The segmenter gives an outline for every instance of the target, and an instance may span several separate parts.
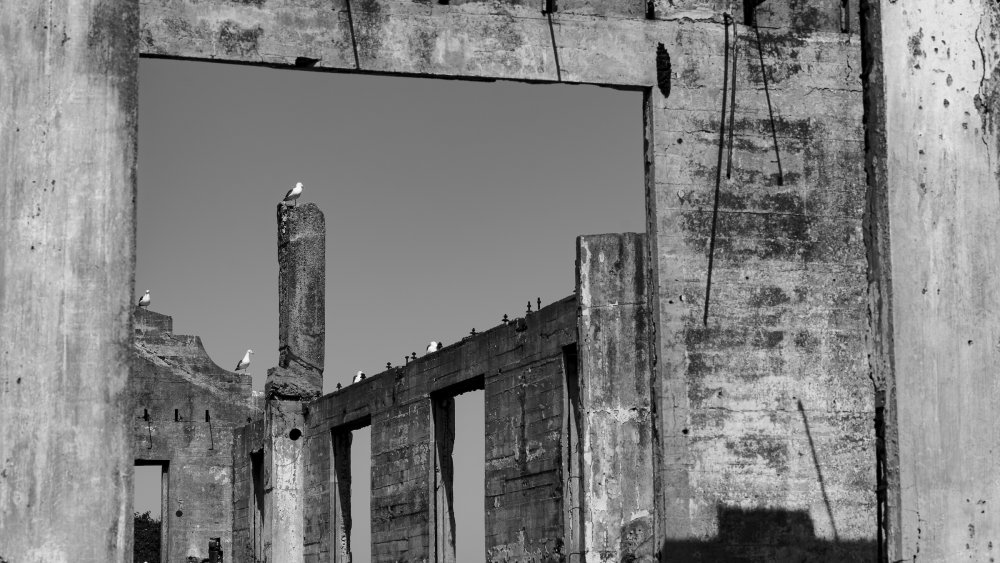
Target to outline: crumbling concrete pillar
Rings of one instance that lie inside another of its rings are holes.
[[[581,465],[581,515],[571,508],[567,515],[567,529],[582,526],[582,545],[569,546],[569,562],[599,560],[654,562],[657,548],[654,544],[654,503],[653,426],[651,405],[652,367],[650,348],[653,342],[645,254],[645,236],[640,233],[579,236],[577,246],[577,293],[579,304],[579,406],[570,410],[579,410],[581,420],[582,460],[569,460]]]
[[[126,422],[134,258],[138,2],[20,0],[0,3],[0,84],[0,362],[0,561],[23,563],[104,563],[130,560],[132,547],[132,486],[131,427]]]
[[[303,433],[305,426],[304,403],[321,395],[325,338],[325,223],[323,214],[314,203],[293,207],[278,205],[279,315],[279,365],[268,371],[265,392],[266,397],[265,418],[269,446],[265,462],[270,469],[265,497],[265,513],[269,515],[264,529],[265,546],[270,552],[268,560],[274,563],[302,563],[304,559],[305,440]]]
[[[884,437],[879,446],[880,487],[888,490],[881,499],[884,531],[882,560],[990,560],[1000,545],[1000,490],[995,483],[1000,470],[1000,397],[996,366],[1000,364],[1000,159],[997,133],[1000,89],[1000,12],[994,3],[983,0],[921,3],[869,0],[862,5],[868,188],[866,235],[869,263],[870,355]]]
[[[325,222],[323,214],[315,204],[309,203],[296,207],[278,205],[279,317],[279,367],[268,373],[266,388],[267,395],[298,399],[312,398],[321,394],[325,345]]]

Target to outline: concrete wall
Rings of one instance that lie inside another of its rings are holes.
[[[130,558],[132,537],[131,492],[132,480],[127,384],[130,355],[130,315],[133,296],[138,10],[136,2],[26,0],[0,3],[0,283],[0,560],[21,563],[103,563]]]
[[[925,3],[913,8],[891,2],[868,2],[865,59],[869,189],[872,220],[869,224],[872,328],[872,369],[884,398],[886,445],[885,482],[887,486],[887,560],[991,560],[997,557],[1000,491],[995,485],[1000,437],[995,414],[1000,406],[995,367],[1000,363],[1000,243],[996,226],[1000,210],[997,106],[1000,69],[1000,15],[994,2],[970,1]]]
[[[232,554],[234,430],[245,425],[251,417],[260,417],[251,389],[251,379],[248,374],[230,372],[216,365],[207,355],[198,337],[177,335],[172,332],[172,318],[136,307],[133,375],[129,382],[132,399],[131,421],[133,452],[137,463],[167,464],[166,500],[163,504],[163,541],[168,562],[186,561],[189,556],[207,560],[209,538],[221,538],[224,556],[228,561]]]
[[[735,52],[726,53],[721,10],[740,7],[717,1],[565,1],[549,23],[536,4],[453,2],[447,5],[394,1],[353,3],[350,26],[346,2],[318,8],[306,0],[240,5],[216,1],[175,1],[144,4],[142,50],[149,55],[332,69],[454,77],[581,82],[642,89],[645,93],[647,233],[646,281],[649,285],[655,371],[651,379],[655,508],[654,550],[663,560],[726,557],[738,552],[760,561],[811,556],[835,560],[870,559],[875,535],[874,394],[866,366],[867,286],[862,223],[865,199],[859,36],[842,32],[841,1],[783,3],[761,7],[761,55],[752,28],[739,26]],[[724,64],[737,57],[733,176],[716,189]]]
[[[507,325],[502,325],[328,395],[308,404],[306,443],[306,561],[334,561],[334,552],[342,545],[332,507],[336,505],[332,464],[332,436],[370,423],[372,427],[372,554],[376,562],[417,562],[432,559],[435,548],[442,558],[450,546],[437,540],[434,493],[436,444],[448,430],[433,432],[432,403],[470,389],[485,388],[486,422],[487,560],[492,561],[558,561],[562,541],[561,448],[563,348],[576,343],[576,300],[570,297]],[[437,425],[447,425],[446,418],[437,416]]]

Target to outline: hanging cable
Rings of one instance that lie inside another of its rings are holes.
[[[350,0],[346,0],[346,5],[348,18],[354,58],[356,66],[356,70],[360,70],[359,58],[354,28],[352,12]]]
[[[769,95],[768,83],[763,59],[759,28],[756,15],[756,6],[754,6],[754,12],[753,23],[756,36],[756,40],[761,70],[767,103],[772,134],[778,169],[778,186],[783,185],[783,175],[781,165],[780,156],[772,107]]]
[[[214,450],[214,434],[209,410],[205,410],[205,419],[208,424],[209,428],[210,437],[211,443],[209,450]]]
[[[729,29],[730,17],[729,13],[724,13],[724,78],[722,90],[722,107],[720,123],[717,169],[710,240],[707,279],[704,306],[703,324],[707,327],[708,319],[715,244],[719,203],[719,197],[721,184],[722,162],[725,144],[725,130],[726,110],[729,76]]]
[[[730,104],[729,129],[728,151],[727,170],[726,178],[731,180],[732,166],[733,143],[734,127],[734,120],[736,100],[737,55],[738,55],[738,27],[734,18],[733,23],[733,50],[732,73],[732,82]]]
[[[562,82],[561,73],[561,69],[556,41],[554,33],[554,26],[552,17],[552,13],[556,11],[555,0],[545,0],[545,4],[542,13],[547,16],[548,23],[557,73],[557,78],[558,82]]]

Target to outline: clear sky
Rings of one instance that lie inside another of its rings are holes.
[[[267,369],[277,362],[277,272],[275,205],[297,181],[306,187],[300,202],[314,202],[326,213],[327,259],[325,393],[360,370],[372,375],[414,351],[421,355],[430,339],[454,343],[475,327],[478,332],[499,324],[503,315],[522,316],[529,300],[548,304],[573,293],[576,235],[645,230],[641,94],[589,86],[495,83],[306,72],[203,63],[144,59],[140,64],[139,168],[136,297],[151,289],[152,310],[173,316],[176,333],[200,335],[211,358],[230,370],[249,347],[255,352],[250,370],[256,388],[262,388]],[[456,454],[456,478],[483,485],[481,437]],[[482,541],[460,541],[459,561],[481,561]],[[136,510],[160,510],[151,505],[154,485],[137,484]],[[482,417],[482,400],[462,402],[457,419]],[[482,494],[465,505],[482,512]],[[369,561],[368,551],[355,550],[355,562]]]

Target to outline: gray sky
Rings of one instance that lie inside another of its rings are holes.
[[[493,83],[304,72],[179,61],[141,60],[140,85],[137,296],[151,289],[153,310],[173,316],[176,333],[200,335],[211,358],[230,370],[248,347],[256,351],[250,369],[256,389],[277,360],[277,274],[275,205],[298,180],[306,186],[301,202],[314,202],[325,212],[327,227],[327,334],[324,391],[349,382],[355,370],[378,374],[388,361],[397,366],[410,351],[422,354],[428,341],[456,342],[474,327],[480,332],[499,323],[504,313],[516,318],[539,296],[544,306],[574,292],[574,242],[576,235],[644,230],[644,205],[641,94],[587,86]],[[456,452],[456,492],[469,491],[459,509],[482,514],[482,434]],[[457,420],[474,419],[482,427],[482,395],[460,403]],[[481,561],[483,541],[461,537],[459,561]],[[157,487],[137,481],[136,510],[150,510]],[[355,537],[355,562],[368,561],[367,538]]]

